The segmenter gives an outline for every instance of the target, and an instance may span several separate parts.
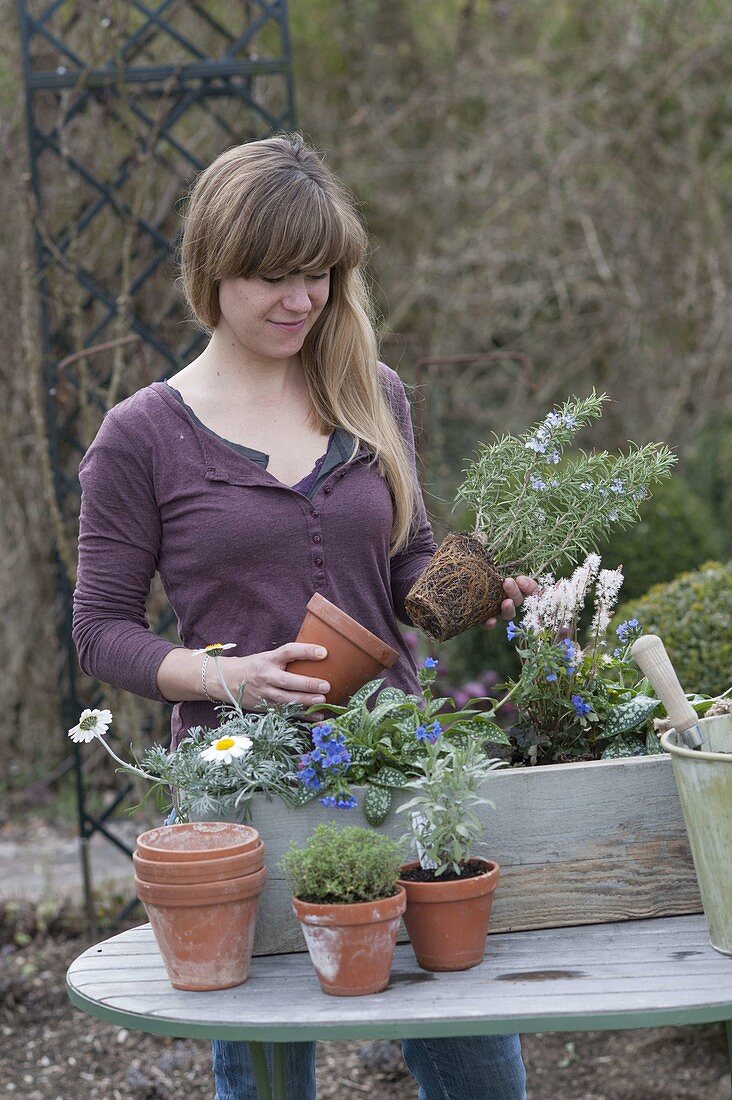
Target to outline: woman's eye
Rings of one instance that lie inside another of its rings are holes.
[[[313,274],[306,276],[311,279],[317,280],[321,280],[326,278],[329,274],[329,270],[321,273]]]
[[[283,281],[283,277],[266,277],[262,276],[262,280],[268,283],[273,284],[279,283]]]

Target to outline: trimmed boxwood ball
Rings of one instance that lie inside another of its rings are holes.
[[[669,583],[656,585],[641,599],[623,604],[619,609],[613,625],[636,617],[644,632],[658,634],[663,640],[684,691],[715,695],[729,688],[732,662],[732,563],[707,562],[699,570],[685,573]]]
[[[715,526],[720,532],[723,543],[722,555],[709,554],[708,557],[728,558],[732,553],[732,409],[715,414],[711,422],[696,436],[693,448],[684,461],[684,478],[710,506],[715,518]]]

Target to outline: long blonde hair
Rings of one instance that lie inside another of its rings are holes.
[[[181,279],[188,304],[201,326],[212,332],[220,320],[218,282],[225,278],[284,275],[294,271],[317,273],[331,269],[330,292],[327,304],[304,342],[300,356],[312,406],[314,423],[324,433],[342,426],[355,437],[353,457],[361,444],[371,450],[395,502],[390,551],[394,554],[407,544],[415,512],[418,488],[401,431],[379,382],[378,353],[371,302],[362,269],[369,241],[350,194],[299,135],[288,134],[240,145],[223,152],[197,179],[188,198],[181,248]]]

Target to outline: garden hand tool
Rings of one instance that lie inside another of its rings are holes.
[[[666,709],[668,717],[677,733],[681,736],[689,749],[700,749],[704,740],[697,715],[686,698],[661,638],[653,634],[640,636],[632,645],[631,652],[636,662],[651,684]]]

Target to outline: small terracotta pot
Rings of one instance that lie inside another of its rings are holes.
[[[145,832],[137,838],[137,852],[144,859],[171,862],[200,860],[204,857],[208,860],[230,857],[253,849],[261,842],[256,829],[240,824],[214,821],[210,822],[191,822],[159,827]]]
[[[196,884],[242,877],[259,870],[264,864],[265,844],[261,842],[250,850],[241,852],[231,856],[211,859],[204,855],[203,859],[170,861],[158,859],[151,860],[141,857],[138,852],[133,853],[133,861],[135,872],[138,878],[146,882],[178,884]]]
[[[458,971],[477,966],[483,959],[494,892],[499,878],[498,863],[480,860],[485,867],[485,873],[464,880],[424,882],[398,881],[406,890],[407,904],[404,920],[419,966],[430,971]],[[418,867],[419,863],[415,861],[402,866],[402,872]]]
[[[325,701],[335,705],[343,705],[363,685],[377,676],[382,669],[392,667],[400,657],[399,653],[318,593],[315,593],[308,603],[305,618],[295,641],[325,646],[329,655],[321,661],[294,661],[287,665],[287,671],[300,675],[328,680],[331,686]]]
[[[199,884],[162,884],[145,882],[135,876],[137,896],[145,907],[171,983],[177,989],[199,991],[223,989],[243,984],[247,977],[251,958],[259,899],[267,879],[267,869],[263,867],[258,871],[239,878]]]
[[[311,958],[323,992],[336,996],[356,996],[378,993],[387,988],[400,917],[406,908],[406,893],[400,886],[398,892],[389,898],[363,903],[326,905],[309,903],[293,898],[293,909],[301,925]]]

